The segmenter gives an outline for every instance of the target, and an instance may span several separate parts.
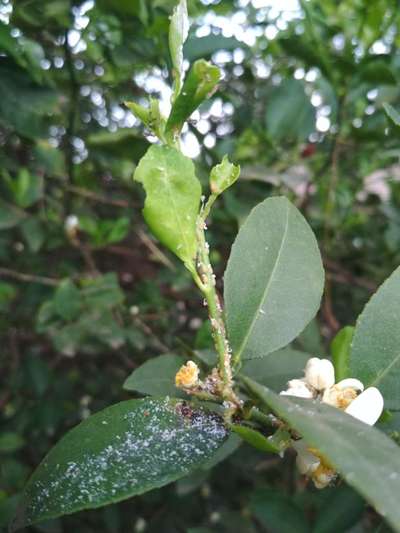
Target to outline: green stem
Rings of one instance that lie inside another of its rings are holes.
[[[209,256],[209,247],[205,237],[205,221],[217,196],[212,194],[203,208],[198,218],[197,225],[198,254],[197,261],[198,274],[194,275],[194,279],[202,292],[205,298],[207,304],[212,330],[212,334],[218,357],[219,364],[218,364],[220,376],[223,383],[223,387],[222,394],[225,399],[232,400],[237,404],[237,399],[232,389],[231,351],[228,343],[222,309],[216,289],[215,284],[215,278]]]
[[[249,415],[249,419],[262,425],[263,426],[271,427],[275,427],[276,426],[273,422],[271,418],[265,414],[255,407],[253,407],[250,412]]]

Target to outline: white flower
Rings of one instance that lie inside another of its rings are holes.
[[[328,359],[310,358],[307,363],[305,370],[305,377],[301,379],[294,379],[288,382],[288,388],[280,393],[281,395],[292,396],[309,399],[318,399],[322,402],[342,410],[348,414],[369,425],[374,425],[379,418],[383,410],[384,402],[382,395],[376,387],[370,387],[364,390],[364,385],[358,380],[354,378],[347,378],[335,384],[334,367]],[[304,441],[300,439],[291,443],[297,452],[296,464],[301,473],[311,478],[317,488],[323,488],[330,484],[336,477],[337,473],[324,456],[316,449],[308,447]]]
[[[281,395],[292,396],[310,399],[314,397],[314,392],[307,384],[304,379],[294,379],[290,381],[289,380],[288,384],[288,389],[280,393]]]
[[[318,391],[324,390],[334,385],[335,381],[334,368],[332,363],[327,359],[320,359],[315,357],[308,360],[305,370],[305,376],[306,382]]]
[[[378,389],[374,387],[369,387],[356,398],[346,407],[345,412],[365,423],[371,426],[375,424],[380,417],[382,413],[384,405],[384,401],[382,395]]]
[[[334,385],[334,368],[331,362],[327,359],[312,358],[307,361],[305,372],[305,377],[301,379],[293,379],[287,383],[288,389],[279,393],[282,395],[294,396],[304,398],[316,398],[320,392]]]

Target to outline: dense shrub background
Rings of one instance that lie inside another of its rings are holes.
[[[5,527],[18,501],[18,495],[32,469],[65,431],[97,409],[130,396],[121,389],[125,377],[145,360],[165,352],[189,354],[192,349],[210,346],[203,305],[183,267],[149,235],[141,217],[142,189],[132,181],[133,170],[152,139],[122,103],[126,100],[142,101],[149,92],[160,97],[166,109],[169,101],[168,23],[174,0],[0,0],[0,336],[0,526]],[[184,52],[188,61],[205,56],[223,69],[224,79],[211,101],[194,114],[184,134],[184,151],[195,158],[199,175],[206,185],[208,166],[218,163],[225,153],[242,167],[241,181],[223,197],[213,214],[209,233],[216,270],[222,273],[237,227],[256,203],[272,194],[285,194],[300,208],[317,234],[328,277],[321,313],[297,342],[304,351],[326,356],[332,337],[341,326],[352,324],[370,295],[400,262],[400,200],[399,129],[387,117],[381,104],[400,105],[399,3],[388,0],[300,1],[188,0],[193,26]],[[294,469],[290,453],[283,463],[243,446],[213,471],[203,471],[166,488],[105,509],[80,514],[35,527],[31,531],[127,532],[209,532],[304,531],[326,532],[386,530],[376,515],[346,486],[320,492],[307,488]],[[66,230],[65,222],[71,214],[79,218],[79,231]]]

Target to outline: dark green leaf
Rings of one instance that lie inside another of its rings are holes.
[[[46,237],[43,225],[37,217],[32,216],[22,221],[20,225],[20,229],[23,236],[29,248],[32,252],[37,253],[40,249],[44,243]]]
[[[349,485],[353,487],[371,503],[396,531],[400,531],[400,508],[398,502],[398,495],[400,491],[400,448],[382,432],[329,405],[313,400],[303,400],[293,397],[289,400],[275,393],[251,380],[244,378],[250,392],[304,437],[309,445],[318,449],[340,473]]]
[[[314,355],[320,355],[324,354],[325,349],[323,343],[318,320],[315,318],[310,322],[297,338],[295,342],[296,347],[299,347],[302,351],[307,352]]]
[[[122,128],[115,132],[103,131],[90,134],[86,140],[87,145],[93,155],[100,157],[106,155],[113,158],[132,160],[136,162],[144,155],[149,144],[146,140],[141,137],[131,129],[124,129]]]
[[[247,359],[262,357],[286,345],[298,335],[317,312],[323,290],[324,276],[320,254],[314,234],[302,215],[286,198],[276,197],[265,200],[253,210],[241,228],[233,246],[225,275],[225,300],[229,338],[236,357]]]
[[[0,311],[6,311],[8,307],[13,300],[16,296],[17,295],[17,291],[15,287],[11,284],[6,282],[0,281]]]
[[[335,381],[337,382],[350,376],[349,372],[350,350],[354,332],[354,327],[350,326],[346,326],[339,331],[334,338],[331,344],[331,351],[333,362],[335,369]]]
[[[131,400],[114,405],[90,417],[68,433],[50,452],[29,480],[24,493],[24,505],[17,514],[16,526],[19,527],[85,509],[94,508],[134,496],[162,486],[188,474],[210,458],[226,439],[226,432],[219,418],[215,415],[186,404],[187,409],[182,409],[183,404],[175,399],[147,399]]]
[[[311,355],[288,347],[269,354],[266,358],[249,360],[245,360],[241,369],[241,373],[253,379],[277,392],[285,390],[288,381],[295,378],[303,378],[307,360],[313,356]]]
[[[127,390],[136,391],[143,394],[154,395],[169,395],[174,396],[179,395],[179,391],[175,386],[175,376],[180,367],[185,363],[185,358],[172,354],[165,354],[151,359],[142,364],[141,366],[134,370],[124,383],[123,388]]]
[[[383,103],[383,106],[385,111],[388,116],[396,126],[400,126],[400,114],[394,107],[387,103]]]
[[[45,124],[45,115],[54,111],[57,101],[57,94],[50,89],[45,88],[33,83],[26,73],[9,62],[3,60],[0,64],[0,123],[16,131],[21,135],[30,138],[43,137],[48,134]]]
[[[299,81],[294,79],[290,79],[282,82],[280,86],[276,88],[270,97],[267,102],[266,119],[266,124],[268,132],[277,142],[287,140],[301,141],[306,139],[315,128],[315,110],[305,92],[303,84]]]
[[[0,230],[9,229],[19,224],[23,220],[27,217],[27,214],[23,211],[8,203],[0,199]]]
[[[59,285],[55,293],[53,301],[54,309],[60,317],[67,321],[77,318],[81,309],[82,303],[80,291],[70,279],[65,279]]]
[[[363,382],[365,386],[376,386],[384,396],[386,407],[390,409],[400,409],[400,329],[399,325],[400,315],[400,266],[392,274],[381,286],[366,305],[357,322],[351,349],[350,366],[350,374]]]
[[[10,432],[4,432],[0,434],[0,453],[13,452],[23,447],[25,443],[24,439],[20,435],[16,433]]]
[[[163,146],[153,145],[141,160],[135,172],[134,179],[142,183],[146,191],[146,199],[143,213],[147,223],[155,236],[184,262],[188,264],[192,263],[196,253],[196,221],[199,209],[201,190],[200,184],[195,175],[194,168],[192,161],[174,148]]]
[[[190,62],[202,58],[209,58],[211,55],[220,50],[225,50],[230,51],[239,48],[247,48],[247,45],[233,37],[225,37],[222,35],[217,35],[211,34],[207,36],[200,38],[191,35],[184,46],[184,55]]]
[[[365,64],[360,67],[359,74],[362,80],[373,84],[388,85],[395,84],[397,83],[395,75],[390,66],[387,62],[383,60],[378,57],[371,59]]]
[[[116,273],[112,272],[92,279],[88,279],[82,282],[82,295],[87,306],[99,312],[105,309],[109,309],[122,303],[124,299],[124,294],[120,287]]]
[[[313,533],[333,533],[344,532],[357,523],[363,513],[365,505],[363,498],[358,495],[354,490],[347,486],[342,486],[336,488],[329,499],[319,510],[314,524]]]
[[[9,183],[12,188],[14,195],[14,200],[17,205],[23,208],[29,207],[40,199],[43,194],[43,179],[36,175],[30,173],[26,168],[22,168],[18,174],[17,179],[11,179]]]
[[[268,531],[272,533],[309,533],[309,529],[303,512],[290,497],[274,489],[260,489],[255,492],[251,498],[250,507],[255,516]]]
[[[233,433],[230,433],[226,441],[218,448],[211,458],[201,465],[201,470],[208,470],[212,468],[218,464],[223,461],[237,450],[240,446],[242,442],[238,436]]]

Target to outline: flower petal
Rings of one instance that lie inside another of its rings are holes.
[[[340,381],[336,384],[336,387],[341,388],[339,389],[351,388],[361,392],[364,390],[364,386],[362,382],[354,378],[347,378]]]
[[[320,391],[330,387],[334,385],[335,381],[334,368],[332,363],[327,359],[312,358],[307,361],[305,372],[305,378],[308,384],[315,388],[316,390]]]
[[[288,382],[288,389],[284,391],[280,392],[280,395],[287,396],[292,396],[309,399],[315,398],[316,394],[303,380],[295,379]]]
[[[369,387],[355,399],[351,403],[345,410],[346,413],[369,425],[374,425],[379,418],[383,410],[384,402],[383,398],[379,390],[374,387]]]

